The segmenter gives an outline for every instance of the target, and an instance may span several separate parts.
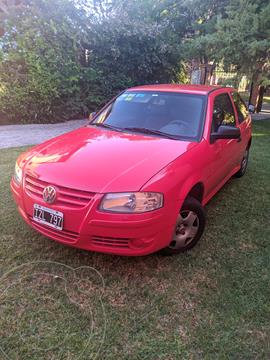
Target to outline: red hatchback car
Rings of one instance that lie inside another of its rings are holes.
[[[67,245],[88,250],[123,255],[144,255],[161,250],[169,255],[191,249],[201,237],[205,224],[204,206],[233,175],[241,177],[246,171],[251,140],[251,119],[244,102],[234,89],[208,86],[168,85],[152,85],[132,88],[119,95],[98,112],[87,126],[55,138],[33,148],[20,156],[16,162],[15,173],[11,182],[11,188],[20,213],[30,226],[46,236]]]

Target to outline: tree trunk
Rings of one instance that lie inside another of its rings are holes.
[[[254,73],[252,77],[252,83],[250,93],[249,101],[249,105],[253,105],[254,107],[254,112],[259,112],[260,110],[258,105],[259,105],[260,84],[260,80],[261,74],[259,70],[258,72]]]
[[[257,103],[256,112],[261,112],[262,108],[264,94],[265,88],[264,86],[260,86],[259,89],[259,94]]]

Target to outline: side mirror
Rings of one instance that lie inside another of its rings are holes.
[[[236,127],[226,125],[221,125],[216,132],[211,133],[210,139],[210,143],[214,143],[216,140],[221,139],[240,139],[241,133],[240,134],[240,129]]]
[[[91,122],[94,118],[96,114],[96,112],[92,112],[91,114],[90,112],[89,119]]]

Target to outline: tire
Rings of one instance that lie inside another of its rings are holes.
[[[245,175],[248,164],[249,154],[249,149],[248,147],[245,151],[244,155],[241,162],[241,167],[239,171],[234,175],[234,177],[239,178]]]
[[[172,255],[181,253],[191,249],[195,246],[201,237],[204,231],[206,218],[204,209],[199,201],[192,197],[188,197],[185,201],[180,211],[178,216],[174,234],[173,233],[173,238],[169,246],[161,250],[162,255]]]

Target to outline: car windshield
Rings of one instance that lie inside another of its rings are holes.
[[[176,139],[198,140],[201,136],[206,100],[206,95],[179,93],[144,91],[126,91],[118,97],[101,112],[94,119],[90,125],[99,126],[126,132],[130,131]]]

